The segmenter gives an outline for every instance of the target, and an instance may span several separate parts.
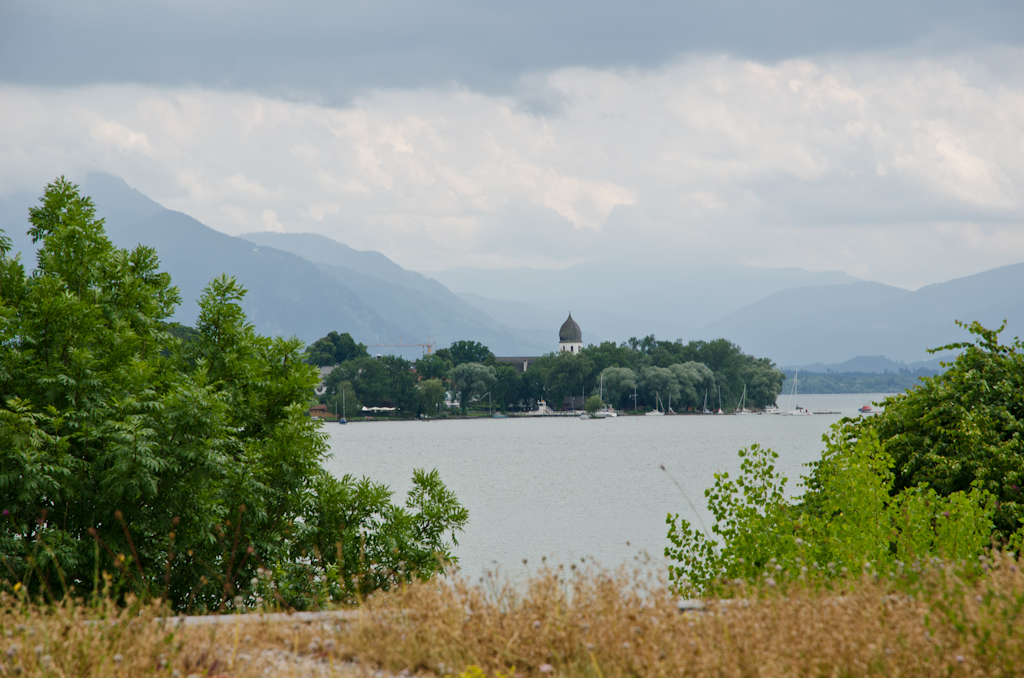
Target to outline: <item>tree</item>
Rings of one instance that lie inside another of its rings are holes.
[[[496,380],[491,390],[492,390],[494,401],[502,411],[506,411],[506,403],[513,402],[518,398],[519,384],[519,379],[514,366],[510,364],[498,362],[492,366],[495,371]]]
[[[593,370],[593,362],[581,353],[562,352],[550,361],[550,367],[547,377],[547,389],[551,393],[557,407],[561,407],[563,401],[566,396],[584,395],[585,389],[585,382]]]
[[[598,411],[604,407],[604,403],[599,396],[591,396],[586,399],[584,406],[585,411],[589,414],[592,414]]]
[[[713,374],[709,368],[701,363],[691,361],[684,363],[675,363],[668,368],[676,378],[680,386],[678,400],[681,407],[698,407],[702,405],[705,393],[714,390],[715,384]]]
[[[355,390],[350,382],[346,381],[335,381],[330,390],[325,394],[326,398],[325,403],[331,412],[335,412],[347,419],[358,417],[361,413],[362,405],[359,401]]]
[[[452,386],[459,394],[461,408],[464,412],[470,403],[472,396],[484,394],[492,387],[496,380],[494,368],[476,363],[463,363],[453,368],[449,376]]]
[[[666,407],[670,398],[678,403],[680,392],[679,384],[674,374],[670,369],[661,367],[645,367],[641,373],[638,387],[647,404],[654,408],[658,406],[657,400],[659,396]]]
[[[444,403],[446,391],[444,382],[436,378],[421,381],[417,386],[419,400],[424,412],[431,416],[436,416],[439,412]]]
[[[485,346],[478,342],[465,340],[455,341],[448,349],[440,349],[435,354],[442,359],[448,361],[455,367],[465,363],[482,363],[489,358],[493,358],[493,353]]]
[[[407,360],[398,356],[385,355],[379,361],[384,365],[388,380],[387,391],[387,400],[393,406],[397,407],[400,413],[409,416],[414,416],[418,408],[418,395],[416,389],[416,377],[412,370],[412,364]]]
[[[437,354],[428,354],[419,359],[414,363],[417,375],[422,379],[438,379],[445,380],[449,371],[453,368],[452,362]]]
[[[605,402],[621,405],[626,397],[633,394],[634,389],[637,385],[635,372],[627,367],[608,367],[601,372],[601,380],[603,384],[604,398]]]
[[[240,307],[245,291],[227,275],[213,279],[202,295],[195,331],[186,343],[165,329],[179,297],[151,248],[117,249],[106,238],[92,202],[62,178],[47,187],[40,206],[30,209],[31,236],[41,244],[37,272],[27,277],[20,263],[0,253],[0,440],[0,502],[7,516],[0,526],[0,550],[7,579],[20,581],[32,594],[58,594],[70,585],[81,596],[104,584],[100,573],[109,574],[115,592],[165,595],[176,607],[218,608],[230,605],[236,595],[254,596],[250,583],[259,565],[273,570],[277,591],[286,605],[310,606],[324,593],[316,578],[329,577],[335,599],[350,600],[361,591],[436,572],[448,558],[455,534],[465,523],[465,512],[434,474],[419,472],[405,508],[393,505],[385,488],[332,477],[321,466],[328,448],[320,424],[304,415],[318,375],[305,361],[300,341],[257,336]],[[376,565],[358,554],[387,552]],[[380,569],[404,558],[408,569]],[[353,555],[353,540],[367,547]]]
[[[923,378],[918,386],[907,393],[886,398],[878,415],[859,420],[848,429],[853,439],[874,431],[893,461],[893,494],[923,484],[944,496],[978,487],[990,492],[998,501],[995,519],[998,536],[1005,538],[1020,529],[1024,519],[1024,401],[1024,344],[1017,340],[1007,346],[999,343],[999,334],[1006,324],[994,331],[975,323],[958,323],[976,337],[974,343],[964,342],[941,347],[934,351],[958,350],[961,354],[941,374]],[[812,488],[820,482],[815,474],[811,475]]]
[[[307,359],[311,365],[322,366],[333,366],[355,358],[368,357],[367,347],[360,343],[356,343],[348,332],[340,334],[333,330],[326,336],[316,341],[306,349]]]

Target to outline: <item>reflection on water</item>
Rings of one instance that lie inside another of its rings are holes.
[[[451,421],[327,424],[333,456],[326,467],[338,476],[348,473],[387,483],[400,496],[408,490],[413,467],[436,468],[470,513],[470,522],[455,552],[466,574],[475,575],[498,564],[510,574],[522,570],[524,558],[533,566],[545,555],[561,559],[593,557],[606,566],[615,566],[644,550],[660,558],[666,543],[666,515],[670,512],[694,519],[689,504],[659,466],[663,463],[709,523],[703,491],[712,484],[715,471],[738,471],[737,450],[757,441],[779,453],[778,468],[790,478],[789,489],[792,493],[805,464],[820,457],[823,434],[842,416],[857,416],[857,408],[883,395],[799,395],[793,404],[813,410],[834,409],[843,415],[781,416],[688,416],[666,417],[621,416],[615,419],[583,421],[571,418],[488,419]],[[789,409],[788,395],[778,402],[783,409]]]

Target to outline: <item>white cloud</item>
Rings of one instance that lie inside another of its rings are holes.
[[[565,69],[531,76],[532,97],[555,102],[547,116],[532,115],[515,99],[455,89],[378,90],[343,109],[279,100],[242,92],[114,86],[69,89],[0,87],[0,188],[37,189],[57,174],[101,170],[116,174],[156,200],[230,234],[265,229],[320,232],[359,248],[379,249],[408,267],[431,269],[457,265],[560,265],[598,256],[844,269],[853,274],[913,286],[1024,259],[1024,50],[978,56],[973,62],[882,57],[761,63],[726,57],[685,59],[656,70]]]

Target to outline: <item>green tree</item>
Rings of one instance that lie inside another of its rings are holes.
[[[325,395],[326,399],[323,403],[327,405],[330,412],[336,412],[347,419],[349,419],[360,416],[363,405],[359,401],[355,390],[351,383],[346,381],[336,381],[331,388]]]
[[[667,367],[645,367],[641,373],[638,388],[649,406],[653,408],[658,407],[657,400],[659,396],[665,409],[669,407],[669,398],[679,404],[680,388],[674,373]]]
[[[591,396],[586,399],[584,406],[585,411],[589,414],[593,414],[604,407],[604,403],[599,396]]]
[[[482,363],[490,358],[494,357],[492,352],[485,346],[479,342],[466,340],[455,341],[448,349],[440,349],[436,353],[440,358],[449,362],[455,367],[465,363]]]
[[[428,354],[414,362],[417,375],[422,379],[438,379],[445,380],[449,371],[453,366],[451,362],[438,354]]]
[[[848,430],[854,439],[875,431],[893,461],[893,494],[924,484],[944,497],[977,486],[991,493],[998,501],[995,519],[999,537],[1005,537],[1020,530],[1024,517],[1021,489],[1024,485],[1024,361],[1024,344],[1017,340],[1007,346],[999,343],[999,334],[1005,326],[990,331],[976,322],[970,324],[958,323],[976,337],[974,343],[957,343],[937,348],[935,352],[956,350],[961,352],[942,374],[922,379],[917,387],[906,393],[885,398],[883,410],[877,415],[856,421]],[[820,482],[816,474],[811,475],[811,487],[816,488]]]
[[[308,363],[318,366],[332,366],[356,358],[369,356],[366,346],[360,343],[356,343],[349,333],[340,333],[333,331],[326,336],[311,344],[306,350]]]
[[[513,402],[518,398],[519,390],[519,378],[513,365],[506,363],[497,362],[492,366],[495,371],[495,382],[491,389],[493,394],[495,404],[504,412],[508,403]]]
[[[636,374],[629,367],[608,367],[602,370],[599,381],[603,382],[604,401],[623,407],[627,402],[627,398],[632,395],[637,385]]]
[[[464,412],[468,407],[474,395],[479,396],[489,391],[496,381],[495,368],[477,363],[463,363],[453,368],[449,376],[449,380],[453,387],[459,394],[461,408]]]
[[[581,396],[585,393],[586,380],[592,374],[593,364],[591,360],[581,353],[562,352],[555,357],[551,359],[547,377],[547,390],[552,396],[554,409],[560,408],[566,396]]]
[[[715,385],[713,373],[706,365],[692,361],[684,363],[675,363],[668,368],[675,377],[679,385],[679,391],[678,400],[681,407],[702,407],[705,393],[715,392]]]
[[[231,277],[219,276],[204,290],[194,334],[184,343],[166,330],[179,295],[150,248],[116,249],[106,238],[92,202],[62,178],[47,187],[40,206],[30,209],[31,235],[40,245],[37,272],[27,277],[21,264],[0,252],[0,452],[0,503],[7,513],[0,527],[0,551],[8,580],[19,580],[32,593],[59,593],[68,585],[84,596],[101,583],[100,573],[110,573],[116,591],[165,595],[176,607],[223,608],[237,595],[253,596],[250,582],[260,564],[273,570],[278,592],[289,605],[310,606],[322,594],[316,578],[329,577],[337,599],[350,599],[361,589],[434,573],[450,556],[449,547],[466,514],[434,474],[418,473],[404,509],[393,505],[377,490],[372,497],[357,493],[352,479],[335,480],[321,468],[327,449],[321,425],[304,415],[318,376],[304,359],[301,342],[257,336],[240,307],[244,291]],[[408,555],[409,569],[380,570],[383,565],[351,557],[353,529],[369,551],[390,551],[389,564]]]
[[[417,385],[419,399],[424,412],[431,416],[436,416],[441,410],[444,404],[446,392],[446,388],[444,382],[440,379],[435,378],[422,381]]]
[[[336,384],[347,380],[352,386],[359,401],[369,407],[391,406],[389,372],[382,360],[366,357],[347,361],[336,368],[325,381],[325,386],[329,389],[336,389]]]
[[[675,588],[686,594],[711,594],[721,589],[722,582],[740,578],[750,581],[763,577],[831,580],[849,571],[882,572],[898,570],[902,565],[940,556],[958,562],[976,557],[990,542],[994,504],[992,495],[977,487],[943,497],[924,485],[893,493],[892,462],[874,432],[852,441],[848,424],[835,426],[823,459],[817,468],[817,486],[806,493],[801,504],[785,498],[786,479],[774,469],[777,453],[757,445],[740,451],[741,471],[735,480],[726,473],[715,473],[715,485],[704,493],[714,521],[709,534],[693,528],[688,521],[668,515],[670,545],[665,551]]]

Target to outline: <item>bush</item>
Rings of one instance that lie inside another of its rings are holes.
[[[934,556],[957,560],[974,557],[998,538],[1016,550],[1022,546],[1020,487],[1024,473],[1024,400],[1024,359],[1018,339],[1010,346],[999,345],[998,333],[973,322],[968,328],[978,341],[941,347],[935,351],[963,350],[943,374],[927,377],[912,391],[885,399],[883,412],[873,417],[841,421],[825,439],[826,450],[803,482],[806,492],[797,503],[784,498],[785,479],[774,471],[775,452],[755,445],[741,452],[741,476],[733,481],[727,474],[715,474],[715,485],[705,493],[715,521],[709,536],[673,514],[668,516],[670,545],[664,553],[677,562],[669,571],[681,591],[713,591],[723,578],[749,579],[778,573],[829,580],[846,570],[885,570]]]
[[[773,469],[777,452],[755,445],[738,453],[743,460],[739,478],[731,479],[728,473],[715,474],[715,485],[704,493],[715,521],[708,536],[677,515],[668,515],[670,545],[664,554],[678,564],[670,565],[670,577],[679,592],[704,593],[719,591],[724,582],[737,579],[751,582],[761,578],[829,581],[850,571],[891,572],[906,564],[938,556],[956,561],[977,556],[990,542],[994,504],[992,496],[980,487],[943,497],[924,485],[892,494],[892,462],[873,432],[856,441],[850,440],[850,423],[835,425],[823,459],[815,466],[816,487],[804,494],[800,503],[785,498],[786,479]]]
[[[466,520],[466,513],[435,474],[418,472],[405,510],[391,504],[388,490],[366,480],[334,479],[321,468],[328,449],[319,423],[303,415],[318,377],[305,361],[301,341],[257,336],[240,308],[245,291],[227,275],[213,280],[204,292],[194,334],[185,343],[171,335],[166,322],[180,298],[168,275],[159,271],[155,250],[140,246],[130,252],[111,246],[90,200],[62,178],[47,187],[40,206],[30,209],[31,237],[41,242],[37,271],[28,277],[19,261],[0,252],[0,474],[0,554],[8,583],[18,582],[38,593],[97,591],[107,576],[117,591],[166,595],[176,607],[223,608],[240,595],[256,598],[248,583],[260,571],[281,573],[272,593],[287,605],[307,606],[328,596],[338,600],[415,576],[428,577],[450,559],[449,544]],[[321,584],[329,574],[339,583],[334,591]]]

